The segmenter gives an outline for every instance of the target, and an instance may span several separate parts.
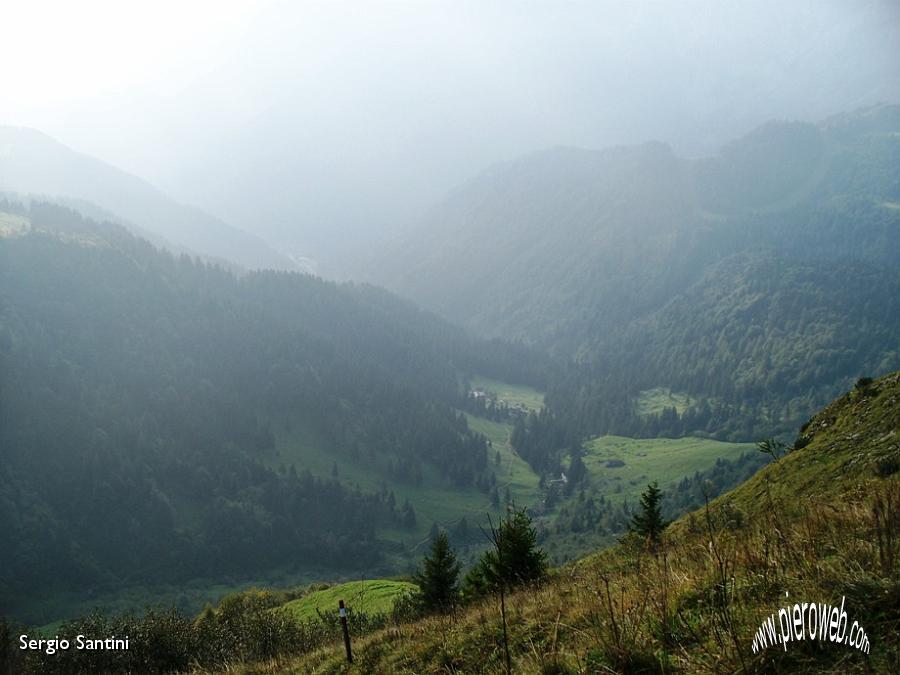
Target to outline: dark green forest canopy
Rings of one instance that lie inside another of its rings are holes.
[[[20,599],[58,591],[254,572],[280,565],[365,565],[377,561],[383,550],[374,533],[379,526],[406,527],[414,516],[385,493],[364,493],[293,467],[277,468],[260,460],[274,448],[273,423],[305,425],[341,460],[363,462],[385,453],[407,466],[432,465],[450,485],[469,486],[489,472],[485,438],[469,430],[465,417],[454,408],[463,402],[465,375],[474,372],[540,384],[545,361],[514,345],[477,340],[388,293],[365,285],[340,285],[293,273],[259,272],[241,276],[209,264],[161,252],[117,226],[89,221],[66,209],[38,203],[26,209],[5,204],[4,210],[25,212],[33,225],[30,232],[0,239],[0,542],[0,603],[4,612]]]

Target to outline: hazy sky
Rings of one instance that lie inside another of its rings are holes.
[[[900,102],[900,6],[894,0],[701,0],[686,2],[268,2],[193,0],[47,2],[4,2],[1,51],[0,123],[36,127],[72,146],[151,180],[180,199],[196,204],[293,252],[325,259],[350,242],[364,245],[378,233],[390,233],[411,222],[448,189],[492,163],[547,146],[565,144],[592,147],[659,139],[690,155],[712,152],[724,141],[770,118],[814,119],[878,101]]]
[[[0,44],[0,60],[3,64],[5,116],[26,124],[40,117],[57,120],[66,113],[58,108],[77,105],[105,94],[143,93],[164,96],[176,94],[197,76],[217,66],[236,45],[248,22],[271,2],[248,0],[155,0],[151,2],[130,2],[126,0],[29,0],[25,2],[3,2],[4,37]]]

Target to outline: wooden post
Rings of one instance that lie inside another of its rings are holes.
[[[347,621],[345,605],[343,600],[339,600],[339,612],[346,652],[347,660],[351,664],[353,661],[350,639]]]

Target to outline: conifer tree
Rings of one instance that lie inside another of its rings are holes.
[[[459,588],[458,583],[461,566],[449,544],[448,537],[444,531],[440,531],[434,539],[429,551],[424,557],[422,570],[413,577],[414,582],[420,587],[416,599],[423,610],[443,612],[447,611],[457,604],[459,600]]]
[[[542,580],[547,574],[547,563],[544,551],[538,547],[536,531],[526,510],[510,506],[506,520],[502,518],[497,528],[491,527],[491,540],[493,547],[484,553],[479,562],[467,575],[465,581],[465,595],[476,596],[504,588],[508,589],[515,586]]]
[[[640,501],[640,509],[632,517],[629,529],[656,545],[660,540],[661,534],[668,523],[663,520],[661,510],[661,503],[662,493],[656,481],[648,485],[646,490],[642,493]]]

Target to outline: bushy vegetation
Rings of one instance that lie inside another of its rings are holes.
[[[303,619],[280,606],[284,595],[258,589],[226,596],[216,608],[208,608],[196,618],[184,616],[174,609],[151,609],[143,614],[106,615],[98,613],[64,623],[49,638],[69,641],[70,648],[49,653],[42,651],[20,651],[19,634],[36,635],[23,627],[0,620],[0,672],[70,675],[76,673],[159,673],[182,672],[198,669],[216,671],[231,668],[238,664],[257,662],[303,654],[341,638],[336,611]],[[389,612],[374,614],[351,610],[351,618],[355,633],[363,634],[384,626],[390,621]],[[76,649],[76,638],[79,634],[90,638],[103,637],[129,638],[128,649],[106,650]]]
[[[514,588],[524,585],[538,583],[546,577],[547,571],[546,555],[537,543],[537,534],[531,519],[525,508],[517,508],[511,505],[505,518],[501,518],[496,527],[491,523],[489,536],[491,547],[483,553],[479,561],[464,577],[463,595],[469,599]]]
[[[347,601],[349,623],[355,640],[391,624],[456,611],[463,601],[459,586],[460,567],[445,532],[438,532],[415,580],[418,585],[392,581],[351,582],[330,587],[320,585],[286,591],[250,590],[225,596],[215,608],[209,606],[193,620],[174,609],[149,609],[143,614],[108,615],[96,612],[88,616],[62,623],[52,634],[39,636],[57,641],[55,649],[19,651],[19,635],[38,636],[35,632],[0,618],[0,672],[31,673],[114,673],[123,672],[162,673],[202,670],[209,671],[247,667],[266,662],[279,663],[329,645],[341,639],[341,628],[336,610],[338,599]],[[477,567],[478,586],[467,587],[467,600],[543,581],[547,572],[543,553],[536,545],[534,529],[525,511],[512,509],[495,531],[494,547],[484,553]],[[77,636],[129,639],[127,650],[85,650],[74,648]],[[59,640],[68,640],[69,648],[59,649]]]

